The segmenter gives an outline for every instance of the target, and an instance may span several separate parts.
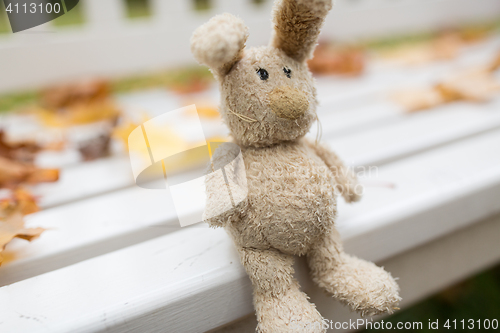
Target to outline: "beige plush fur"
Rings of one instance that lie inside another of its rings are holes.
[[[306,255],[314,281],[329,293],[355,310],[366,315],[392,312],[399,301],[398,286],[389,273],[371,263],[344,253],[339,236],[334,226],[336,215],[336,196],[339,192],[347,202],[353,202],[360,199],[358,186],[355,177],[333,152],[321,145],[309,142],[303,138],[316,118],[316,92],[313,79],[306,64],[315,46],[322,23],[332,4],[331,0],[282,0],[276,2],[274,12],[274,35],[269,46],[249,49],[243,49],[248,31],[240,20],[229,14],[218,15],[194,32],[191,49],[198,61],[210,67],[220,84],[221,98],[220,112],[232,135],[233,140],[241,149],[244,161],[248,194],[246,199],[234,206],[220,202],[227,185],[220,177],[210,173],[206,180],[207,194],[206,221],[212,226],[225,228],[231,236],[240,254],[241,260],[254,286],[254,301],[258,322],[257,332],[325,332],[321,324],[322,317],[304,294],[293,276],[293,255]],[[226,165],[235,155],[222,147],[214,152],[213,165]],[[211,214],[221,207],[233,207],[218,216]]]

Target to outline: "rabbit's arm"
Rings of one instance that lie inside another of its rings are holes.
[[[321,158],[331,171],[337,185],[337,188],[346,201],[347,202],[355,202],[360,200],[362,189],[358,182],[357,178],[353,171],[346,167],[340,158],[324,144],[316,144],[309,141],[305,140],[308,146]]]

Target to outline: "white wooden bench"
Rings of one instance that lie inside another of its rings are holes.
[[[0,332],[203,332],[212,329],[239,332],[254,330],[251,317],[226,329],[219,328],[252,313],[251,287],[230,240],[223,230],[213,230],[201,224],[180,229],[168,192],[142,189],[134,186],[127,156],[116,155],[93,162],[67,165],[63,168],[61,181],[35,188],[42,199],[43,210],[28,217],[27,226],[40,226],[49,229],[30,244],[17,239],[4,250],[15,259],[0,266]],[[400,278],[404,308],[453,283],[500,261],[500,248],[497,243],[500,232],[500,96],[486,104],[454,103],[421,113],[407,114],[387,97],[392,90],[407,85],[429,83],[459,68],[487,62],[500,47],[500,38],[495,37],[480,45],[469,47],[456,59],[450,62],[439,62],[416,68],[374,66],[360,79],[319,78],[318,83],[323,139],[351,165],[377,167],[373,178],[363,179],[367,191],[361,203],[350,206],[340,202],[338,225],[348,251],[366,259],[376,261]],[[299,260],[296,271],[303,286],[324,316],[332,321],[343,321],[357,317],[321,292],[308,280],[306,265]],[[166,92],[155,91],[118,96],[124,106],[142,102],[152,109],[171,109],[182,102]],[[370,11],[367,3],[359,13]]]

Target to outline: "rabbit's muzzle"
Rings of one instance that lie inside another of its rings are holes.
[[[274,89],[269,94],[269,104],[272,111],[274,113],[280,118],[288,119],[293,120],[297,119],[304,115],[309,108],[309,103],[304,93],[298,90],[290,88],[291,87],[278,87]]]

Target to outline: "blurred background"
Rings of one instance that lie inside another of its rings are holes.
[[[127,154],[128,134],[141,123],[163,113],[191,104],[196,104],[208,141],[226,140],[228,133],[218,114],[218,88],[208,70],[196,64],[190,52],[189,40],[193,30],[217,13],[229,12],[242,17],[251,30],[247,46],[267,44],[271,35],[271,0],[82,0],[72,10],[48,23],[13,34],[6,13],[4,3],[0,1],[0,177],[1,223],[12,223],[12,214],[28,215],[133,186]],[[455,124],[463,139],[497,129],[500,92],[500,0],[336,0],[332,13],[328,16],[313,58],[308,63],[318,83],[323,138],[351,165],[387,164],[424,149],[445,145],[447,141],[419,130],[422,147],[395,147],[391,150],[368,149],[371,140],[353,138],[359,133],[406,121],[426,118],[429,123]],[[454,318],[500,319],[500,266],[496,266],[418,302],[389,318],[393,321],[423,321]],[[0,248],[4,247],[0,274],[19,258],[23,258],[23,249],[32,245],[17,241],[42,236],[43,230],[21,229],[8,233],[0,227]],[[190,147],[190,139],[171,126],[166,125],[151,134],[171,148]],[[178,173],[200,167],[201,161],[195,156],[185,156],[179,167]],[[398,138],[381,137],[377,145],[395,145]],[[124,167],[123,174],[108,172],[111,165]],[[178,121],[189,123],[195,115],[186,113]],[[314,126],[309,136],[314,139],[320,130]],[[498,154],[498,146],[491,146],[491,154]],[[465,128],[472,120],[477,121],[474,128]],[[5,285],[16,280],[5,275]],[[422,143],[428,134],[431,142]],[[429,118],[434,111],[437,121]]]

